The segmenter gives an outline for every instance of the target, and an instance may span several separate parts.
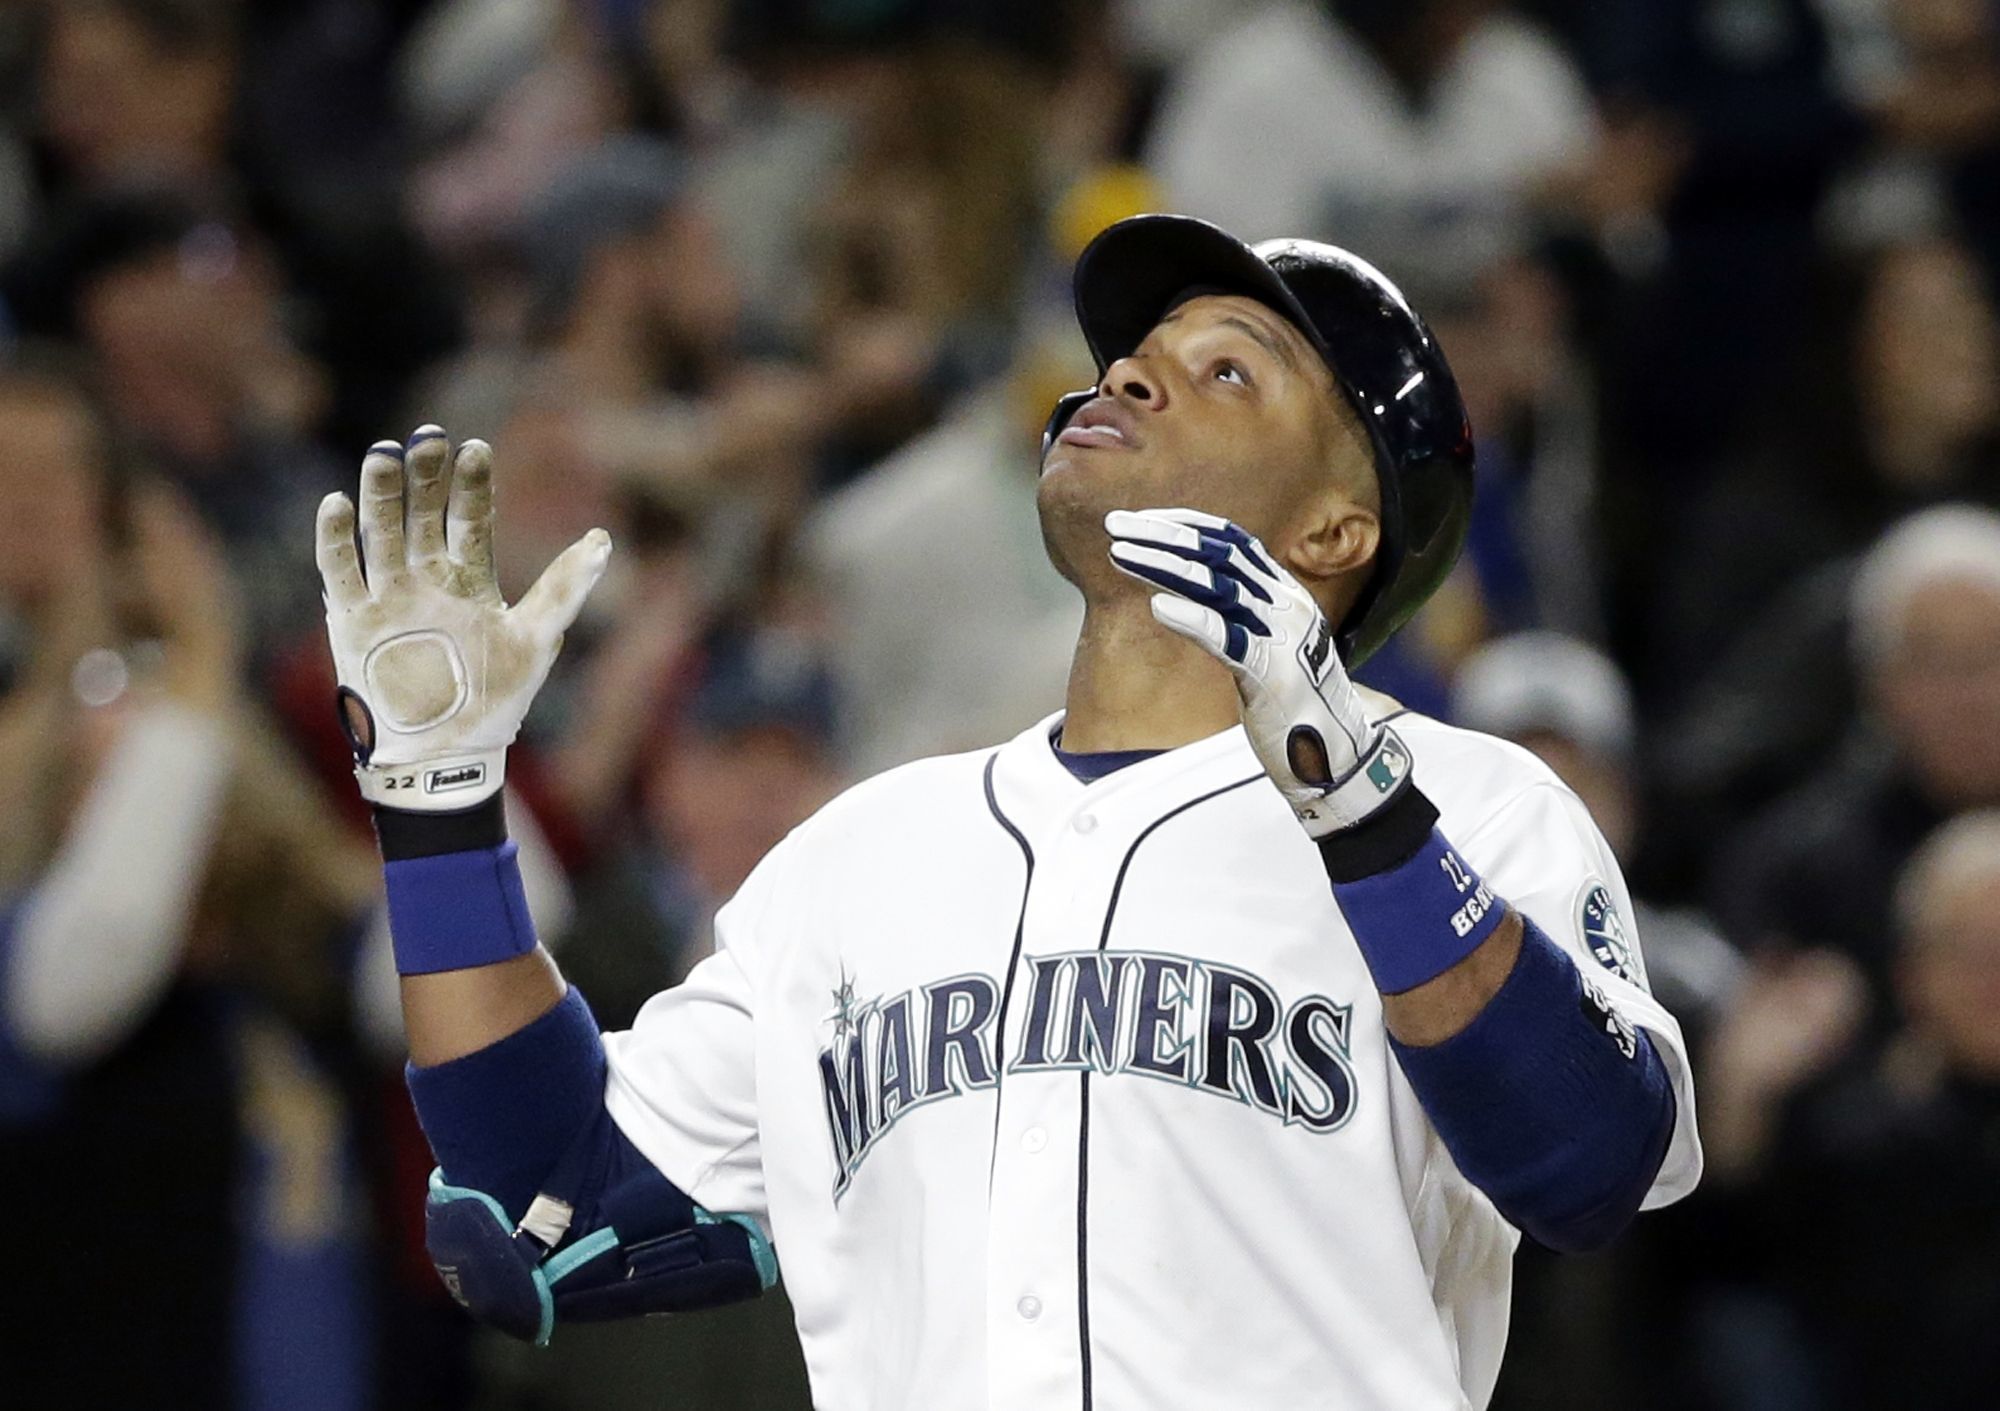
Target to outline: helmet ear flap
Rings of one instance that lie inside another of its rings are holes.
[[[1041,441],[1041,458],[1045,460],[1056,438],[1073,417],[1089,402],[1098,396],[1097,388],[1093,387],[1068,393],[1059,398],[1045,426]]]

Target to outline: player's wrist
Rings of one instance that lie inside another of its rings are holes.
[[[1360,824],[1318,840],[1321,859],[1339,905],[1380,992],[1394,995],[1416,988],[1457,965],[1487,940],[1505,915],[1505,907],[1437,829],[1438,809],[1414,783],[1405,783],[1387,803]]]
[[[534,949],[536,939],[513,842],[508,838],[502,795],[497,792],[469,809],[423,811],[377,806],[373,814],[383,861],[393,950],[399,974],[405,976],[474,968],[513,959]]]
[[[1350,827],[1326,834],[1315,840],[1330,882],[1337,887],[1391,871],[1407,863],[1430,839],[1440,814],[1434,804],[1414,783],[1407,784],[1365,818]]]
[[[470,807],[447,811],[421,811],[378,805],[372,810],[379,847],[385,863],[495,848],[509,840],[502,792],[498,792]]]

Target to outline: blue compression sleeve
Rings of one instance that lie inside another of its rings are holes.
[[[399,975],[425,974],[491,964],[529,953],[537,944],[516,855],[516,844],[509,840],[494,848],[385,862],[384,871],[392,941]]]
[[[1459,1168],[1512,1222],[1547,1247],[1570,1253],[1598,1248],[1617,1235],[1636,1213],[1664,1160],[1677,1121],[1672,1082],[1649,1035],[1631,1025],[1546,935],[1525,918],[1521,958],[1497,994],[1463,1031],[1435,1046],[1413,1047],[1390,1041],[1410,1083]]]
[[[537,944],[516,856],[516,845],[507,838],[503,798],[497,794],[483,803],[463,811],[427,814],[377,807],[374,818],[382,854],[393,947],[399,975],[426,974],[493,964],[532,952]]]
[[[588,1321],[704,1307],[755,1296],[778,1280],[775,1254],[758,1224],[749,1217],[710,1214],[652,1165],[619,1128],[603,1102],[606,1058],[593,1016],[574,988],[548,1014],[500,1042],[451,1063],[407,1070],[410,1088],[439,1164],[426,1206],[426,1247],[447,1287],[475,1317],[526,1341],[547,1342],[557,1320]]]
[[[572,987],[555,1007],[522,1030],[468,1056],[430,1067],[408,1066],[406,1077],[421,1123],[440,1166],[450,1183],[491,1194],[517,1222],[548,1178],[601,1116],[606,1143],[615,1129],[603,1107],[607,1064],[598,1026],[581,994]]]

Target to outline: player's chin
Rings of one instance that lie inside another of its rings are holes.
[[[1113,508],[1129,508],[1135,496],[1143,497],[1143,477],[1134,477],[1131,462],[1111,463],[1112,456],[1095,448],[1056,446],[1045,460],[1037,489],[1037,503],[1046,527],[1052,523],[1072,523],[1101,536],[1103,516]]]
[[[1134,494],[1144,499],[1148,486],[1158,482],[1151,448],[1116,445],[1073,444],[1057,441],[1042,462],[1040,482],[1045,493],[1052,488],[1059,493],[1102,502],[1105,508],[1131,508],[1127,501]]]

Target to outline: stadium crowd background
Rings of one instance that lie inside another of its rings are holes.
[[[417,1221],[427,1157],[408,1111],[373,852],[333,720],[308,523],[371,442],[431,420],[495,443],[509,596],[583,528],[606,525],[619,550],[513,755],[510,807],[543,933],[610,1026],[702,954],[708,918],[765,849],[845,781],[908,757],[999,740],[1058,704],[1079,605],[1042,560],[1032,506],[1035,435],[1053,396],[1091,377],[1067,310],[1067,267],[1090,233],[1132,209],[1187,209],[1243,233],[1331,238],[1380,263],[1428,314],[1459,372],[1480,441],[1476,523],[1461,571],[1365,677],[1414,706],[1521,739],[1579,789],[1627,865],[1653,983],[1695,1036],[1709,1167],[1704,1189],[1598,1256],[1562,1261],[1525,1249],[1501,1411],[1676,1407],[1781,1411],[2000,1407],[2000,514],[2000,6],[1972,0],[55,0],[0,8],[0,1191],[13,1272],[0,1285],[0,1401],[26,1409],[804,1408],[782,1300],[646,1326],[568,1329],[542,1354],[473,1333],[422,1260]]]

